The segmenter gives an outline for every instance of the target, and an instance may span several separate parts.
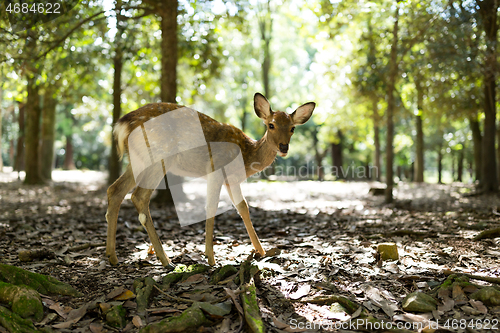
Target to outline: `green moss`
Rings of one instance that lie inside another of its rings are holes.
[[[196,305],[194,305],[182,312],[181,316],[167,318],[159,322],[160,323],[151,324],[140,330],[140,333],[158,333],[181,332],[191,332],[196,331],[196,328],[206,324],[210,324],[211,322],[207,320],[202,310]]]
[[[257,333],[265,332],[264,324],[261,317],[256,294],[256,288],[252,280],[250,283],[245,285],[245,290],[240,296],[242,302],[243,308],[245,315],[245,319],[252,332]]]
[[[111,310],[106,313],[106,321],[109,325],[113,327],[120,328],[124,327],[126,322],[125,321],[126,312],[122,305],[116,305],[111,308]]]
[[[55,294],[79,297],[83,295],[75,289],[69,285],[59,281],[52,277],[30,272],[17,267],[3,264],[0,264],[0,281],[7,282],[16,285],[25,285],[30,287],[42,294]]]
[[[0,306],[0,326],[6,328],[9,332],[18,333],[33,333],[37,332],[37,331],[33,324],[30,320],[25,319],[2,306]]]
[[[236,274],[238,271],[234,266],[230,265],[226,265],[217,270],[212,276],[211,280],[210,281],[211,284],[216,284],[231,276],[232,275]]]
[[[205,265],[199,264],[187,266],[183,265],[177,265],[174,271],[164,276],[162,280],[162,287],[164,290],[169,288],[171,284],[175,283],[179,281],[184,281],[189,277],[196,274],[200,274],[206,272],[210,267]]]
[[[20,286],[9,284],[11,283],[0,282],[0,302],[9,305],[12,309],[13,312],[24,318],[28,318],[32,317],[35,321],[40,321],[43,317],[43,307],[40,296],[34,289],[26,286]]]
[[[141,314],[145,313],[147,307],[153,290],[153,286],[155,285],[155,281],[150,277],[146,277],[143,281],[138,283],[134,282],[134,289],[136,294],[137,310],[138,313]]]

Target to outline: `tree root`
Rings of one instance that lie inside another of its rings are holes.
[[[25,285],[30,287],[42,294],[54,294],[78,297],[82,297],[82,294],[69,285],[59,281],[51,276],[47,276],[27,271],[17,267],[3,264],[0,264],[0,281],[1,281],[15,285]]]
[[[496,228],[490,229],[489,230],[485,230],[480,233],[473,238],[476,241],[480,240],[485,239],[500,237],[500,227]]]

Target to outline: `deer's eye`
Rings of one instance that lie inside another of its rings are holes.
[[[273,124],[269,124],[268,127],[269,125],[269,129],[274,129],[275,128]]]
[[[294,133],[295,127],[292,127],[291,130],[292,133]]]

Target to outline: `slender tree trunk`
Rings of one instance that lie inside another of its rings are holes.
[[[14,161],[15,155],[15,143],[14,139],[12,139],[10,140],[9,157],[9,161],[11,166],[14,166],[15,160]]]
[[[381,165],[381,158],[380,135],[380,130],[379,126],[380,118],[378,111],[378,101],[375,99],[373,99],[373,105],[374,137],[375,154],[374,158],[375,172],[375,180],[380,181]]]
[[[318,132],[316,127],[314,127],[313,132],[313,143],[315,154],[315,158],[317,166],[317,176],[319,181],[323,181],[324,179],[324,172],[322,164],[323,159],[325,155],[325,153],[320,151],[319,142],[318,137],[317,136]]]
[[[271,58],[270,47],[270,43],[272,36],[272,25],[273,23],[271,15],[270,0],[267,0],[267,12],[260,14],[262,15],[259,19],[259,26],[263,51],[262,76],[265,96],[269,99],[271,98],[270,78]]]
[[[18,121],[19,131],[17,140],[16,151],[14,166],[14,170],[20,172],[18,171],[24,170],[24,148],[25,126],[25,116],[24,118],[25,110],[25,104],[20,103],[19,106]]]
[[[500,126],[498,126],[497,129],[497,177],[500,181]]]
[[[72,141],[72,134],[68,134],[70,135],[66,135],[66,142],[65,157],[63,167],[64,170],[72,170],[76,169],[74,161],[74,156]]]
[[[338,130],[337,135],[338,139],[338,143],[332,143],[331,145],[332,163],[332,175],[336,177],[336,179],[344,179],[343,167],[343,163],[342,142],[343,136],[341,130]]]
[[[416,84],[417,90],[417,101],[418,115],[416,115],[416,155],[415,172],[414,176],[415,178],[415,182],[419,183],[424,182],[424,138],[422,121],[423,107],[423,99],[424,93],[423,88],[421,84],[421,80],[418,74],[416,76],[417,80]]]
[[[393,202],[393,187],[394,183],[393,174],[393,168],[394,152],[393,148],[394,130],[394,124],[393,119],[395,106],[394,93],[398,70],[397,50],[398,42],[399,9],[399,4],[396,4],[393,32],[393,37],[390,56],[390,69],[387,88],[387,116],[386,114],[387,122],[387,135],[386,158],[386,182],[387,186],[385,194],[385,202],[389,203]]]
[[[474,157],[475,179],[476,181],[480,181],[482,173],[482,139],[480,127],[479,122],[476,115],[469,118],[469,122],[472,133],[473,141]]]
[[[163,0],[159,5],[161,20],[162,41],[161,42],[161,88],[160,95],[162,102],[176,103],[177,87],[177,74],[178,52],[178,24],[177,20],[178,10],[178,0]],[[159,189],[153,201],[171,206],[174,202],[166,176],[164,177],[166,188],[165,190]],[[182,184],[182,178],[175,175],[168,175],[178,184]]]
[[[4,82],[0,83],[0,172],[4,171],[3,170],[3,164],[4,166],[2,155],[2,127],[3,111],[2,107],[1,107],[3,99],[3,83]],[[0,80],[2,80],[2,77],[0,77]]]
[[[423,132],[422,119],[421,115],[416,115],[416,128],[417,132],[416,145],[416,152],[415,175],[415,182],[419,183],[424,182],[424,137]]]
[[[455,155],[456,155],[453,149],[450,155],[451,159],[451,178],[453,182],[456,178],[455,177],[455,170],[456,172],[455,165]]]
[[[462,147],[458,152],[457,160],[458,158],[457,165],[457,180],[458,182],[462,182],[463,180],[462,176],[463,178],[464,160],[464,144],[466,143],[462,143]]]
[[[40,170],[39,157],[40,122],[40,117],[41,113],[40,104],[39,87],[36,82],[36,74],[30,73],[28,75],[28,83],[27,87],[28,93],[26,108],[25,157],[25,169],[26,173],[25,182],[27,184],[39,184],[43,183]]]
[[[41,160],[41,173],[43,178],[47,180],[51,180],[51,173],[53,168],[54,158],[55,125],[56,107],[56,102],[53,90],[48,86],[44,95],[44,101],[42,113],[42,137]]]
[[[248,102],[246,95],[241,99],[240,103],[241,101],[240,105],[242,106],[241,127],[241,129],[244,133],[246,129],[246,122],[247,114],[246,109]]]
[[[122,51],[117,49],[115,53],[113,64],[114,66],[113,94],[113,104],[112,125],[112,129],[120,118],[122,113],[121,106],[121,77],[123,65],[123,56]],[[109,173],[108,184],[111,184],[118,179],[121,173],[121,162],[119,157],[116,139],[111,132],[112,139],[111,154],[109,160]]]
[[[440,146],[438,149],[438,156],[437,160],[438,166],[438,184],[442,184],[442,160],[443,156],[442,153],[442,149]]]
[[[112,125],[113,130],[120,117],[122,112],[121,105],[121,100],[122,86],[121,82],[122,78],[124,43],[122,36],[125,24],[123,16],[120,13],[122,6],[122,0],[117,0],[115,6],[117,23],[116,21],[117,31],[114,42],[115,48],[115,54],[113,60],[114,73],[113,86],[113,102]],[[121,176],[121,163],[118,152],[118,145],[112,131],[111,134],[112,143],[111,148],[111,153],[109,158],[108,171],[108,185],[113,183]]]
[[[477,0],[482,21],[486,37],[486,43],[484,67],[483,71],[484,75],[483,83],[484,87],[484,115],[485,113],[484,126],[483,149],[482,151],[483,161],[482,189],[486,192],[498,192],[498,185],[495,142],[496,132],[496,88],[497,60],[497,43],[498,17],[497,13],[499,4],[499,0],[485,0],[481,1]]]
[[[177,85],[178,42],[177,32],[178,28],[177,18],[178,12],[178,0],[162,0],[161,23],[162,38],[161,45],[161,52],[162,56],[161,61],[162,65],[161,72],[161,98],[162,102],[176,103]]]

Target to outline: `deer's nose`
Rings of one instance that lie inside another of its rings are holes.
[[[289,146],[289,144],[281,144],[280,142],[279,147],[280,152],[285,153],[287,153]]]

